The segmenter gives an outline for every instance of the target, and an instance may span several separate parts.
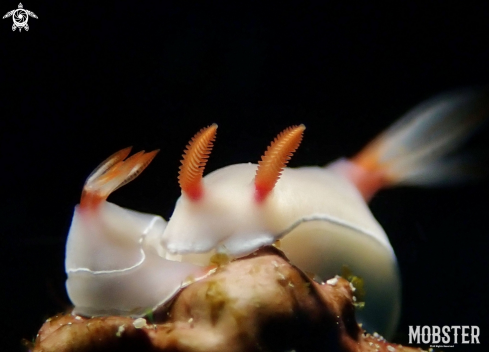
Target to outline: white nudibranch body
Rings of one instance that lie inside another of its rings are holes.
[[[66,284],[68,295],[75,306],[74,314],[89,316],[110,315],[127,315],[135,317],[142,316],[168,301],[182,286],[207,275],[202,267],[189,263],[164,259],[165,250],[158,244],[167,222],[159,216],[141,213],[122,208],[104,200],[111,192],[135,178],[149,163],[158,151],[148,153],[140,152],[124,161],[130,151],[129,147],[111,156],[95,170],[86,182],[80,205],[76,207],[69,233],[66,248],[65,269],[68,275]]]
[[[271,194],[258,206],[253,196],[254,186],[252,182],[257,168],[257,164],[236,164],[214,171],[204,178],[205,195],[198,206],[184,196],[179,199],[174,212],[163,235],[163,244],[171,252],[181,253],[204,252],[220,247],[233,257],[245,255],[264,245],[269,245],[280,239],[280,248],[293,263],[306,272],[315,273],[325,280],[341,273],[342,266],[346,264],[354,274],[364,279],[367,291],[365,307],[359,311],[360,317],[370,316],[369,320],[364,322],[364,327],[384,332],[390,332],[389,325],[398,320],[400,312],[400,282],[395,255],[386,234],[373,216],[357,188],[332,167],[285,168]],[[196,238],[195,233],[200,233],[201,237]]]
[[[161,256],[162,250],[158,251],[154,245],[159,240],[166,223],[161,217],[128,210],[108,202],[103,202],[95,214],[86,213],[78,207],[76,208],[67,244],[65,265],[68,278],[66,285],[70,297],[75,306],[74,313],[88,316],[111,315],[128,315],[136,317],[142,316],[166,302],[185,284],[206,275],[202,268],[193,264],[168,260]]]
[[[358,311],[359,320],[368,331],[390,336],[395,330],[400,314],[400,280],[396,257],[387,236],[368,208],[367,201],[380,189],[398,184],[426,184],[449,180],[459,176],[456,163],[446,157],[481,121],[483,95],[476,92],[462,92],[439,96],[417,107],[351,159],[341,159],[324,167],[286,168],[286,164],[300,143],[305,126],[290,127],[278,135],[258,164],[239,164],[227,166],[203,177],[204,167],[211,150],[217,127],[212,125],[196,134],[185,152],[179,176],[182,193],[168,224],[159,216],[143,214],[121,208],[105,201],[110,192],[133,179],[147,166],[156,153],[138,153],[124,161],[129,153],[128,148],[111,156],[87,180],[80,205],[76,208],[68,239],[66,255],[67,288],[77,314],[90,315],[118,314],[140,316],[166,302],[184,285],[208,274],[210,257],[218,251],[233,257],[240,257],[280,240],[280,248],[294,264],[304,271],[316,274],[325,280],[340,274],[343,266],[364,280],[365,308]]]

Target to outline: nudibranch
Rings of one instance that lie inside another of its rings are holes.
[[[191,140],[184,154],[178,180],[182,191],[168,224],[160,216],[143,214],[121,208],[105,200],[109,194],[134,178],[148,165],[157,152],[138,153],[127,159],[130,149],[124,149],[109,158],[87,179],[80,204],[76,208],[68,238],[66,256],[67,288],[76,313],[86,315],[117,314],[139,316],[166,302],[183,286],[208,274],[210,257],[217,253],[236,258],[249,254],[263,246],[280,242],[280,248],[295,266],[306,272],[315,273],[325,280],[339,274],[344,266],[363,279],[365,290],[365,307],[358,312],[359,320],[367,331],[380,333],[389,336],[394,332],[400,315],[401,292],[399,271],[395,254],[386,234],[369,209],[367,203],[375,193],[384,188],[400,184],[434,184],[458,177],[456,164],[448,156],[479,124],[485,112],[482,93],[466,91],[438,96],[416,107],[351,159],[342,158],[325,166],[293,168],[285,167],[293,153],[299,146],[305,129],[303,125],[288,127],[276,137],[257,164],[234,164],[202,176],[215,139],[217,125],[212,125],[198,132]]]
[[[158,245],[166,223],[160,216],[145,214],[122,208],[105,200],[109,194],[138,176],[151,161],[158,151],[148,153],[140,152],[126,159],[132,148],[126,148],[112,155],[106,160],[88,177],[83,190],[80,203],[75,210],[66,246],[65,269],[68,275],[66,284],[68,295],[75,306],[74,313],[87,316],[116,315],[142,316],[169,300],[188,280],[192,281],[206,275],[204,268],[190,263],[165,259],[163,249]]]

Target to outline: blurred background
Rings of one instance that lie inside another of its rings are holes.
[[[415,1],[387,5],[334,1],[296,1],[264,4],[260,2],[122,1],[113,2],[27,1],[22,4],[40,18],[29,18],[29,32],[12,31],[12,18],[0,21],[0,155],[1,161],[0,266],[2,301],[1,350],[22,351],[21,338],[32,339],[46,318],[69,307],[64,287],[64,246],[74,206],[79,200],[84,180],[99,163],[114,152],[132,144],[135,151],[161,148],[160,154],[137,180],[112,195],[109,200],[121,206],[169,217],[180,191],[176,180],[180,157],[188,140],[197,130],[216,121],[221,128],[206,170],[210,171],[233,163],[256,162],[274,136],[288,125],[303,123],[307,126],[304,141],[292,160],[290,166],[325,164],[341,156],[350,156],[412,106],[440,92],[464,87],[483,86],[489,84],[489,11],[481,5]],[[403,280],[403,314],[396,339],[406,342],[409,325],[479,325],[481,346],[455,346],[454,351],[486,350],[489,343],[487,267],[489,263],[488,214],[489,179],[457,187],[432,189],[402,188],[380,192],[370,204],[374,214],[387,231],[398,257]],[[465,151],[484,158],[489,154],[489,132],[486,124],[465,147]],[[0,15],[18,7],[17,1],[1,1]]]

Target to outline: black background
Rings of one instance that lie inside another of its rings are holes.
[[[454,5],[444,1],[368,5],[363,2],[325,1],[273,3],[245,2],[177,2],[121,1],[113,2],[27,1],[22,4],[40,18],[29,20],[30,31],[11,32],[12,18],[0,20],[0,130],[1,181],[0,193],[1,293],[1,350],[21,350],[20,338],[32,339],[45,318],[64,309],[69,303],[64,290],[64,244],[74,206],[78,201],[85,177],[108,155],[131,144],[136,150],[161,148],[161,152],[142,176],[110,197],[111,202],[133,209],[169,216],[179,192],[176,178],[181,153],[189,138],[200,128],[216,121],[220,127],[208,170],[239,162],[256,162],[272,138],[285,127],[303,122],[307,127],[303,144],[291,162],[291,166],[324,164],[341,156],[350,156],[410,107],[436,93],[462,87],[489,84],[489,11],[475,3]],[[371,203],[372,210],[389,235],[399,260],[403,279],[403,313],[398,339],[406,338],[409,325],[480,325],[482,346],[473,346],[466,350],[486,350],[489,343],[487,318],[489,286],[487,278],[488,254],[489,180],[449,189],[425,189],[403,188],[381,192]],[[489,133],[486,125],[466,148],[487,155]],[[17,1],[1,1],[0,15],[18,7]],[[465,350],[458,345],[453,351]]]

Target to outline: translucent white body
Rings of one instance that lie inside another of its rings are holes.
[[[390,334],[395,329],[400,311],[400,286],[396,258],[385,232],[373,216],[361,195],[351,182],[333,168],[307,167],[294,169],[286,167],[273,191],[262,204],[257,204],[253,196],[253,180],[257,165],[252,163],[232,165],[215,171],[204,177],[206,195],[196,203],[183,195],[178,201],[174,212],[162,237],[163,244],[170,252],[177,253],[206,252],[216,248],[234,256],[246,255],[261,246],[281,240],[281,248],[292,262],[302,269],[327,279],[341,273],[342,265],[347,265],[354,274],[363,278],[365,283],[366,301],[364,310],[360,312],[361,320],[369,330]],[[201,234],[197,239],[195,233]]]
[[[189,263],[166,260],[160,254],[164,254],[163,248],[158,248],[159,239],[166,225],[165,221],[159,216],[144,214],[129,210],[108,202],[103,202],[97,210],[81,211],[77,206],[67,240],[65,268],[68,275],[66,285],[69,296],[75,307],[74,313],[88,316],[105,315],[119,315],[142,316],[169,300],[181,287],[195,279],[205,275],[201,267]]]
[[[218,251],[233,257],[240,257],[280,239],[281,248],[292,262],[301,269],[328,279],[340,273],[345,264],[355,276],[363,277],[365,290],[365,308],[358,312],[359,320],[369,332],[378,332],[388,337],[395,331],[400,311],[400,281],[396,258],[386,234],[370,212],[366,200],[381,188],[401,184],[430,184],[451,181],[464,176],[458,159],[446,159],[447,155],[479,125],[486,111],[486,96],[470,91],[441,95],[418,106],[366,147],[353,162],[343,159],[324,167],[285,168],[272,191],[262,201],[256,198],[254,181],[257,164],[236,164],[212,172],[202,179],[202,196],[193,200],[184,193],[179,199],[168,224],[159,216],[142,214],[105,202],[89,209],[76,208],[68,238],[66,253],[67,290],[78,314],[99,315],[116,314],[140,316],[168,301],[182,287],[193,280],[205,276],[210,257]],[[122,166],[114,163],[97,169],[87,181],[85,189],[94,192],[104,187],[115,189],[125,181],[111,176],[121,170],[134,177],[138,166],[146,165],[145,154],[137,154]],[[123,149],[118,155],[128,156]]]

